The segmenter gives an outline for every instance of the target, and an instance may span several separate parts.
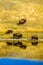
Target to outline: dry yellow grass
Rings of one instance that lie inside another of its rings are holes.
[[[12,34],[8,35],[5,35],[5,33],[8,29],[12,29],[14,33],[17,32],[19,32],[23,34],[23,38],[29,38],[33,35],[38,35],[39,38],[43,38],[43,1],[41,0],[42,1],[38,0],[31,0],[33,1],[29,0],[0,0],[0,39],[2,36],[5,37],[10,38],[8,37],[13,35]],[[43,59],[43,43],[38,42],[40,43],[36,46],[32,46],[31,43],[27,42],[29,41],[25,42],[27,41],[23,41],[23,44],[27,45],[27,48],[26,49],[22,49],[18,47],[12,46],[7,46],[6,42],[0,42],[0,57],[7,57],[22,58],[27,58],[30,59],[28,58],[35,59],[39,59],[39,60]],[[24,18],[28,21],[23,25],[19,26],[16,24],[18,23],[20,19],[21,19]]]

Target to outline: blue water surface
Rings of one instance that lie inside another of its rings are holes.
[[[34,61],[36,60],[32,60],[20,59],[11,59],[5,58],[1,58],[0,61],[0,65],[43,65],[43,61],[36,61],[38,60]]]

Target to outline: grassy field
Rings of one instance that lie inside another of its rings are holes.
[[[31,38],[32,35],[37,35],[39,39],[40,38],[43,38],[43,0],[39,1],[41,0],[0,0],[0,38],[3,38],[1,37],[6,38],[12,37],[13,34],[5,34],[6,31],[10,29],[13,30],[13,33],[18,32],[23,34],[23,38]],[[42,60],[41,59],[43,60],[43,43],[39,42],[37,46],[30,45],[32,44],[27,41],[22,41],[25,46],[26,44],[27,48],[25,49],[21,49],[23,48],[16,47],[12,45],[13,46],[7,46],[6,42],[0,42],[0,57],[6,57],[21,58],[36,59]],[[20,19],[21,19],[24,18],[28,21],[23,25],[17,25],[17,23],[18,23]]]

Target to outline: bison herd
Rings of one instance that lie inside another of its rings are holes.
[[[7,45],[19,46],[21,48],[26,49],[27,46],[25,45],[23,45],[22,41],[16,41],[10,42],[12,41],[6,41]],[[5,34],[7,34],[13,33],[12,38],[14,39],[18,39],[22,38],[23,35],[20,33],[15,33],[14,34],[12,30],[7,30]],[[31,36],[31,41],[32,39],[31,44],[33,45],[37,45],[38,43],[38,37],[36,35],[32,35],[34,36]],[[17,25],[21,25],[25,23],[26,23],[26,19],[21,19],[17,24]],[[12,45],[12,43],[13,43],[13,44]]]

